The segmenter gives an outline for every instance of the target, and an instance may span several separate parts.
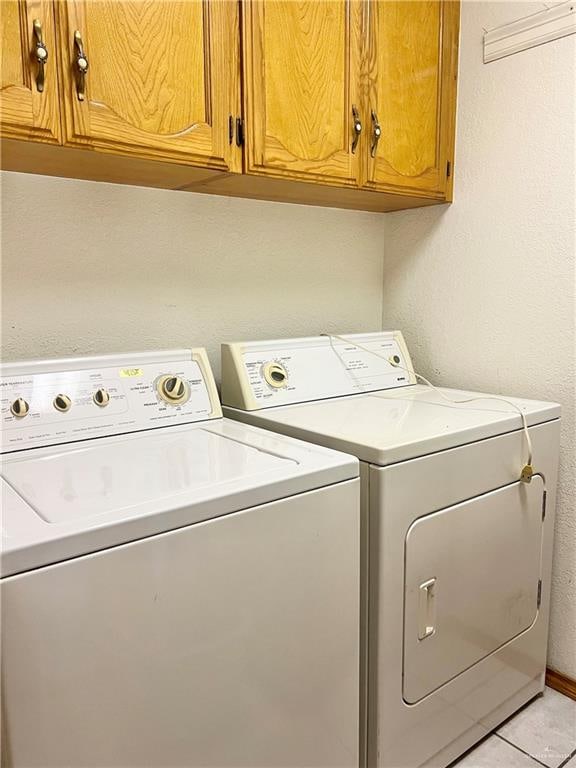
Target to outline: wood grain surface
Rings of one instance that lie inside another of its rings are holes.
[[[242,174],[222,172],[188,165],[143,159],[133,156],[122,156],[102,151],[95,152],[90,148],[78,148],[48,145],[15,140],[6,140],[1,143],[1,165],[3,169],[30,173],[152,187],[219,195],[319,206],[380,212],[398,210],[443,203],[443,198],[370,191],[355,188]]]
[[[450,201],[452,197],[459,16],[459,0],[131,0],[2,0],[2,107],[3,167],[23,171],[308,204],[385,211]],[[44,94],[36,92],[34,77],[32,19],[41,18],[50,55]],[[78,100],[73,34],[80,31],[89,63],[85,101]],[[382,131],[375,158],[371,158],[372,110],[377,114]],[[356,151],[352,153],[354,106],[364,127]],[[246,145],[239,146],[228,128],[243,117]],[[26,140],[63,145],[72,150],[45,147],[27,151]]]
[[[62,75],[65,95],[65,140],[67,144],[174,162],[187,163],[223,170],[241,171],[241,149],[228,140],[228,116],[240,114],[239,10],[236,3],[225,0],[122,0],[68,0],[57,3]],[[89,65],[86,81],[86,100],[78,101],[73,40],[75,29],[80,31]]]
[[[369,45],[368,60],[370,109],[377,114],[382,131],[375,158],[368,162],[367,185],[372,188],[388,187],[446,194],[448,182],[447,161],[453,159],[453,126],[447,106],[455,107],[455,61],[453,54],[455,38],[457,42],[459,3],[449,0],[422,0],[391,2],[384,0],[372,0],[370,4]]]
[[[301,2],[294,0],[249,0],[242,4],[244,24],[244,91],[247,139],[246,168],[251,173],[354,185],[359,181],[361,141],[355,154],[350,151],[353,135],[352,105],[360,106],[361,27],[362,3],[357,0],[324,0]]]
[[[2,77],[0,95],[0,135],[4,137],[59,144],[61,137],[54,16],[53,3],[48,0],[1,0],[0,9],[1,73]],[[35,48],[33,25],[35,19],[39,20],[42,26],[43,41],[48,51],[48,59],[45,65],[45,83],[43,92],[37,91],[36,80],[38,65],[33,55]]]
[[[546,673],[546,685],[565,695],[574,700],[576,700],[576,680],[569,677],[550,668],[547,668]]]

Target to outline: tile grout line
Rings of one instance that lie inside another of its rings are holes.
[[[562,768],[567,765],[567,764],[572,758],[576,756],[576,749],[574,749],[571,754],[570,753],[566,759],[558,766],[558,768]]]
[[[549,768],[551,767],[542,762],[531,754],[512,742],[502,736],[497,732],[494,734],[503,741],[530,758],[539,765],[545,768]],[[562,768],[559,765],[558,768]],[[564,765],[564,763],[561,764]]]

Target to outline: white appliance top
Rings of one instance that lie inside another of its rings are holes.
[[[379,390],[357,395],[355,376],[341,365],[348,378],[349,392],[339,392],[337,397],[331,396],[331,384],[327,383],[325,390],[318,392],[319,382],[324,379],[329,355],[340,357],[343,351],[333,349],[328,339],[321,337],[315,340],[321,352],[313,359],[308,359],[309,373],[303,365],[296,366],[299,376],[292,393],[286,395],[296,400],[294,404],[271,407],[277,402],[276,393],[260,395],[265,403],[258,410],[256,390],[264,389],[264,364],[252,367],[253,356],[264,350],[259,359],[287,360],[287,368],[294,368],[294,357],[301,357],[299,339],[223,345],[223,391],[224,413],[236,419],[356,455],[360,460],[383,466],[469,443],[522,428],[521,416],[510,403],[491,399],[485,394],[442,389],[445,394],[456,400],[477,395],[487,399],[460,405],[447,403],[438,393],[426,386],[404,381],[395,386],[391,382],[396,370],[391,364],[389,371],[380,369],[383,383]],[[403,368],[413,371],[408,352],[399,331],[346,336],[352,342],[397,345],[396,351],[390,346],[391,354],[399,354]],[[530,426],[560,417],[559,404],[506,397],[523,410]],[[360,370],[365,371],[370,355],[367,351],[362,358],[358,357]],[[378,383],[375,374],[368,375],[369,391]],[[317,397],[302,397],[298,402],[298,393],[311,392],[314,386]],[[352,349],[344,349],[345,360],[354,360]],[[305,348],[312,341],[305,338]],[[378,364],[380,359],[372,355]]]
[[[2,456],[2,537],[1,576],[7,576],[169,530],[357,477],[359,463],[353,457],[222,419],[210,367],[203,350],[140,356],[95,358],[32,364],[28,373],[24,363],[2,380],[8,406],[14,402],[14,392],[30,406],[26,415],[12,416],[8,447],[18,446]],[[167,392],[181,401],[169,404],[158,391],[163,382],[177,374],[183,380],[183,390],[171,381]],[[65,394],[72,403],[67,411],[52,413],[53,398]],[[111,399],[104,406],[89,401],[104,384]],[[33,428],[26,426],[29,415],[38,414]],[[75,422],[65,420],[75,409],[79,415]],[[42,446],[57,439],[66,444]]]

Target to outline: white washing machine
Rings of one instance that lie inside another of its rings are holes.
[[[192,767],[351,766],[358,762],[359,595],[359,478],[356,458],[222,418],[214,381],[204,350],[192,350],[21,363],[4,366],[1,379],[2,433],[2,746],[4,766]]]
[[[365,633],[362,691],[363,761],[380,768],[411,768],[447,765],[544,688],[560,411],[557,404],[516,399],[506,402],[488,398],[456,405],[442,398],[463,399],[471,394],[447,389],[438,392],[416,382],[408,350],[399,331],[338,337],[319,337],[226,344],[222,346],[224,415],[288,435],[355,454],[361,461],[364,568],[363,629]],[[519,480],[528,453],[520,410],[525,416],[533,448],[534,475],[529,483]]]

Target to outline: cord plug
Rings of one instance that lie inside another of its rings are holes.
[[[520,477],[520,481],[527,483],[530,483],[532,479],[534,473],[533,468],[531,464],[526,464],[523,468]]]

